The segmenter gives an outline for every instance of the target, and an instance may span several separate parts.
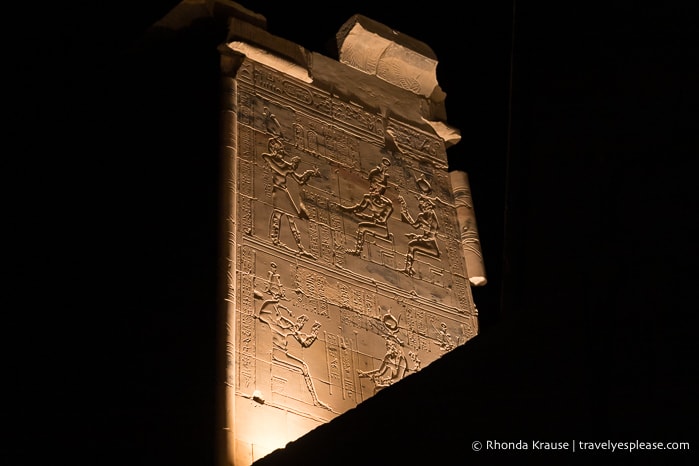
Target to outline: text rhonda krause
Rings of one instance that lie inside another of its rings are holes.
[[[573,448],[571,442],[563,441],[556,442],[535,440],[529,441],[525,441],[521,440],[517,441],[508,441],[486,440],[486,449],[491,450],[568,450]]]

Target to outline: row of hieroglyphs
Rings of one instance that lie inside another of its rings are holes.
[[[393,138],[395,143],[404,153],[424,159],[442,170],[447,168],[445,150],[443,141],[433,135],[391,119],[378,110],[371,111],[359,104],[347,101],[327,91],[316,88],[263,65],[246,60],[239,70],[238,77],[240,82],[249,84],[248,88],[254,93],[279,102],[285,106],[303,108],[306,114],[314,118],[311,120],[294,122],[294,132],[288,132],[289,136],[293,134],[294,145],[303,149],[328,156],[334,153],[352,154],[350,158],[356,157],[356,146],[348,135],[352,134],[382,143],[387,136]],[[244,104],[246,100],[244,97],[241,101],[241,123],[252,125],[250,119],[255,117]],[[344,126],[346,131],[340,130],[334,125]]]

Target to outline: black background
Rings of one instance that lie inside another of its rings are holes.
[[[374,2],[244,4],[267,18],[269,32],[331,57],[335,32],[353,13],[361,13],[428,44],[439,58],[438,79],[447,96],[448,123],[462,131],[462,142],[449,150],[450,167],[469,171],[489,283],[473,293],[480,312],[481,335],[429,367],[271,457],[263,464],[454,464],[514,462],[654,464],[657,454],[554,454],[472,452],[472,440],[595,440],[688,441],[697,450],[695,328],[696,215],[694,162],[697,155],[697,6],[672,1],[654,7],[617,3],[564,2],[566,7],[526,2],[430,3]],[[8,399],[21,414],[7,426],[9,440],[19,433],[29,443],[9,441],[14,464],[38,464],[41,457],[99,465],[214,465],[217,435],[217,364],[220,323],[217,311],[219,206],[218,51],[223,31],[215,24],[196,24],[185,32],[143,35],[176,1],[32,5],[6,17],[16,26],[6,44],[13,81],[7,86],[8,172],[7,219],[10,278],[11,314],[21,319],[6,328],[28,330],[7,349],[9,378],[24,397]],[[661,455],[662,464],[684,464],[690,455],[674,452]]]

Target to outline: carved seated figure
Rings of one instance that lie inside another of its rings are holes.
[[[408,369],[407,364],[407,359],[395,341],[390,338],[386,338],[386,352],[379,368],[369,371],[364,371],[358,370],[359,377],[364,377],[369,378],[375,383],[375,392],[400,380],[404,377]]]
[[[402,205],[401,212],[401,216],[402,220],[417,229],[422,228],[423,232],[421,234],[411,233],[405,233],[409,239],[404,272],[411,276],[415,273],[413,266],[415,255],[418,252],[427,256],[439,258],[440,254],[436,239],[436,235],[439,227],[438,219],[435,210],[435,203],[428,197],[421,194],[418,198],[419,208],[420,211],[414,219],[407,208],[407,204],[402,196],[399,197]]]
[[[360,221],[357,227],[355,248],[346,250],[347,254],[359,255],[363,248],[366,234],[368,234],[385,239],[392,240],[392,236],[389,232],[387,222],[394,209],[392,200],[384,195],[387,186],[385,183],[385,176],[379,176],[375,175],[370,177],[370,182],[369,193],[365,194],[360,202],[352,206],[346,206],[338,205],[339,209],[345,212],[353,213]]]

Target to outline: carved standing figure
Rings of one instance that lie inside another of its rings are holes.
[[[299,344],[301,348],[308,348],[316,341],[318,331],[322,324],[316,321],[311,327],[311,331],[307,333],[302,330],[309,319],[305,314],[298,316],[295,321],[290,310],[280,303],[281,295],[272,293],[272,298],[264,300],[256,317],[263,323],[269,326],[272,333],[272,361],[277,364],[289,370],[302,374],[308,390],[312,398],[314,405],[331,410],[328,405],[319,400],[310,372],[308,364],[300,357],[292,353],[289,348],[289,342],[294,341]],[[257,293],[255,298],[262,299],[262,294]]]
[[[270,237],[275,245],[282,245],[280,238],[280,233],[282,217],[286,215],[297,246],[301,252],[305,252],[301,242],[300,233],[293,219],[289,215],[288,210],[292,210],[300,219],[308,219],[308,214],[302,199],[295,199],[287,186],[287,181],[290,176],[299,185],[305,185],[311,177],[320,177],[319,168],[310,169],[300,173],[296,172],[300,163],[300,157],[295,156],[288,160],[284,158],[286,154],[281,139],[274,137],[268,140],[268,151],[260,155],[272,172],[273,198],[273,210],[270,222]]]

